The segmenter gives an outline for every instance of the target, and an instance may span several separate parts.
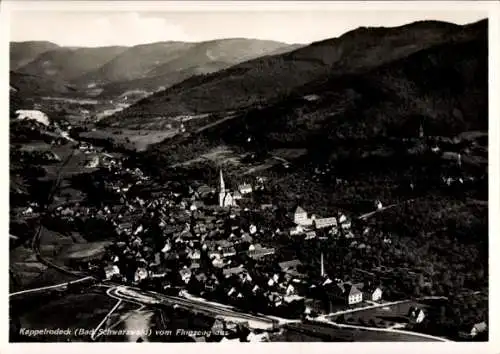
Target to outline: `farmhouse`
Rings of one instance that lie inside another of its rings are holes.
[[[302,207],[298,206],[295,211],[293,219],[295,224],[304,226],[308,226],[312,224],[312,219],[308,218],[308,214],[307,213]]]

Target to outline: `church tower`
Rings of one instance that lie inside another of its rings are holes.
[[[224,206],[224,200],[226,195],[225,184],[224,180],[223,175],[222,169],[220,169],[220,173],[219,190],[219,206],[222,207]]]
[[[422,122],[420,125],[419,132],[419,138],[424,138],[424,130]]]
[[[323,253],[321,253],[321,270],[320,268],[321,276],[323,277],[325,276],[324,263]]]

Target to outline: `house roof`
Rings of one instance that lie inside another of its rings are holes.
[[[302,208],[303,207],[298,206],[297,207],[295,210],[294,214],[302,214],[307,212]]]
[[[279,265],[282,270],[286,270],[291,268],[295,268],[300,265],[302,265],[302,262],[299,260],[295,259],[295,260],[286,261],[284,262],[280,262]]]
[[[245,271],[246,270],[242,267],[232,267],[234,268],[229,268],[223,269],[223,273],[224,275],[228,275],[239,274]]]

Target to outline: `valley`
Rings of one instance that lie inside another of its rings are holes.
[[[12,341],[340,341],[488,341],[487,327],[489,282],[488,243],[488,75],[487,20],[465,25],[423,20],[398,27],[358,28],[334,38],[306,45],[246,39],[232,39],[201,42],[164,42],[129,47],[65,48],[46,42],[11,43],[10,188],[10,312]],[[18,328],[88,328],[83,336],[22,336]],[[126,328],[137,330],[140,335],[127,335]]]

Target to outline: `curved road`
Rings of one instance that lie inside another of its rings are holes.
[[[311,322],[323,323],[331,325],[336,327],[350,329],[356,329],[369,331],[382,332],[402,334],[416,337],[428,339],[432,341],[448,342],[452,342],[452,341],[444,338],[416,332],[395,329],[387,328],[383,328],[363,326],[343,324],[335,323],[337,322],[327,320],[319,319],[311,319]]]
[[[320,316],[316,318],[310,318],[309,320],[314,323],[315,322],[329,324],[341,328],[361,329],[362,330],[382,332],[397,333],[412,336],[429,339],[433,341],[451,342],[451,340],[426,334],[410,331],[402,330],[391,328],[384,328],[364,326],[353,325],[345,324],[341,324],[334,321],[328,319],[328,317],[350,313],[363,311],[365,310],[395,305],[405,303],[412,300],[402,300],[386,303],[373,305],[360,308],[346,310]],[[422,300],[426,300],[447,299],[446,297],[438,296],[429,296],[416,299],[416,301]]]
[[[163,295],[159,293],[151,292],[125,286],[119,286],[108,290],[108,295],[114,298],[141,304],[152,305],[177,305],[183,308],[212,315],[229,317],[233,320],[248,321],[250,326],[256,328],[269,329],[276,325],[278,321],[264,316],[256,315],[252,315],[234,310],[221,304],[219,307],[217,304],[174,296]]]

